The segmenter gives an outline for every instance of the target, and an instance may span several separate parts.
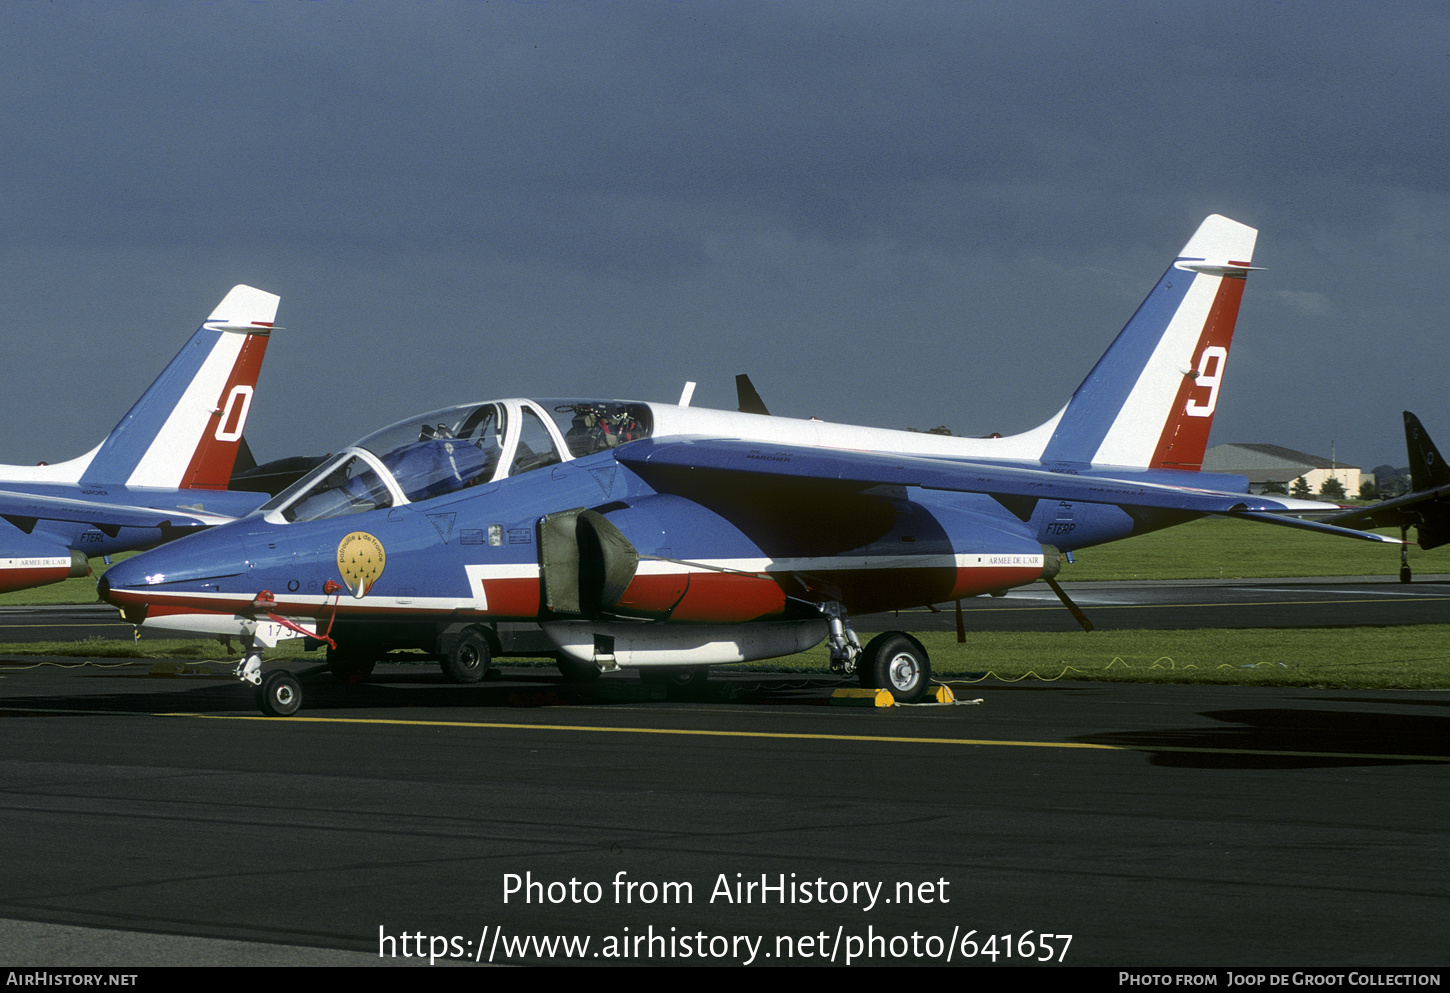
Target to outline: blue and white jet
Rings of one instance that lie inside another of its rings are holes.
[[[0,467],[0,592],[38,586],[89,573],[88,557],[151,547],[182,534],[235,519],[255,509],[268,495],[227,490],[280,298],[249,286],[234,287],[104,441],[91,451],[66,463]]]
[[[289,672],[261,673],[261,649],[286,636],[328,640],[330,669],[360,677],[389,649],[419,649],[436,656],[453,680],[478,680],[501,647],[498,622],[531,621],[547,636],[565,674],[583,678],[620,667],[685,676],[707,666],[787,655],[828,640],[833,668],[909,702],[921,698],[931,680],[927,651],[907,632],[889,632],[861,646],[850,616],[1001,592],[1057,575],[1063,553],[1217,514],[1376,540],[1388,539],[1288,516],[1329,509],[1324,503],[1247,494],[1247,480],[1199,472],[1221,387],[1257,231],[1213,215],[1200,227],[1065,406],[1042,426],[1012,437],[962,438],[625,400],[514,398],[452,407],[408,419],[360,440],[242,521],[181,540],[113,567],[102,580],[100,593],[136,625],[240,636],[247,648],[237,674],[254,685],[263,711],[287,715],[301,703],[300,685]]]

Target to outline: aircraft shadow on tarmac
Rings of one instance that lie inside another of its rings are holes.
[[[1153,765],[1210,769],[1284,769],[1403,764],[1444,764],[1450,718],[1437,716],[1355,712],[1314,709],[1265,708],[1202,712],[1201,716],[1235,726],[1218,728],[1195,728],[1109,733],[1077,737],[1078,741],[1127,747],[1152,752]]]

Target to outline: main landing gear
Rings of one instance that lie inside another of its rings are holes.
[[[1412,583],[1412,572],[1408,560],[1407,549],[1408,525],[1401,525],[1401,539],[1400,552],[1401,562],[1398,580],[1402,583]]]
[[[327,653],[327,666],[336,680],[341,683],[349,685],[364,681],[372,674],[377,661],[376,652],[365,649],[337,647],[329,646]]]
[[[464,684],[476,683],[486,677],[491,663],[491,646],[483,631],[477,627],[469,627],[443,656],[440,663],[443,674],[450,682]]]
[[[878,688],[890,690],[898,703],[913,703],[919,701],[926,693],[930,683],[930,665],[927,651],[915,637],[903,632],[886,632],[872,639],[865,648],[858,669],[862,688]]]
[[[925,696],[931,683],[929,655],[918,640],[906,632],[886,632],[875,637],[863,648],[840,604],[828,603],[822,606],[829,623],[828,644],[830,648],[832,671],[845,675],[857,674],[862,688],[888,689],[898,703],[916,703]]]

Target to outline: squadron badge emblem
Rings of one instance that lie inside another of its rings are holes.
[[[365,596],[384,570],[386,557],[382,543],[370,533],[358,531],[350,533],[342,538],[337,549],[337,567],[343,579],[356,599]]]

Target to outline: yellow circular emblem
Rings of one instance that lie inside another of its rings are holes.
[[[386,555],[382,544],[375,536],[365,532],[352,532],[342,538],[337,549],[337,565],[342,578],[355,597],[364,597],[384,570]]]

